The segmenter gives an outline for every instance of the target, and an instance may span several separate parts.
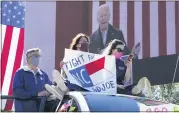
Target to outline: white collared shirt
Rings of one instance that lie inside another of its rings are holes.
[[[39,68],[38,68],[36,72],[35,72],[27,66],[23,66],[22,68],[24,71],[28,71],[33,73],[35,80],[36,85],[37,84],[37,80],[36,75],[37,72],[41,75],[43,74]],[[43,80],[42,75],[41,77],[40,75],[40,79]]]
[[[38,68],[36,72],[32,70],[27,66],[23,66],[22,68],[24,71],[28,71],[33,73],[35,75],[38,71],[41,76],[43,74],[39,68]]]

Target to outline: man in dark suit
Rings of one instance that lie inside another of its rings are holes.
[[[97,19],[99,24],[99,28],[90,36],[90,40],[91,40],[89,48],[89,52],[98,54],[102,52],[102,51],[107,45],[110,41],[114,39],[118,39],[122,41],[126,44],[122,31],[115,28],[110,24],[109,23],[110,17],[110,13],[109,6],[106,4],[104,4],[100,6],[97,12]],[[130,54],[130,51],[128,47],[126,46],[124,50],[124,55]]]

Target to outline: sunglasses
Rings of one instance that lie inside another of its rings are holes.
[[[123,52],[124,50],[120,48],[116,48],[118,52]]]

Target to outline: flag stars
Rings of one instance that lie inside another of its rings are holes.
[[[6,13],[3,13],[3,16],[6,16]]]
[[[7,7],[7,4],[4,4],[4,7]]]
[[[16,16],[14,15],[11,17],[16,18]]]
[[[7,21],[10,22],[10,19],[8,17]]]
[[[20,21],[16,21],[18,25],[20,22]]]
[[[21,12],[18,12],[18,15],[21,15]]]
[[[24,10],[25,12],[25,9],[22,3],[21,2],[9,1],[7,3],[6,1],[3,5],[2,3],[2,12],[1,10],[2,19],[3,21],[1,22],[5,25],[9,25],[20,28],[23,28],[25,19],[24,14],[25,14]]]
[[[17,8],[15,5],[14,7],[15,11]]]

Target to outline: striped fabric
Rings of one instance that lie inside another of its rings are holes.
[[[1,63],[1,94],[4,95],[12,95],[12,90],[13,76],[18,68],[22,65],[23,58],[24,42],[24,12],[25,10],[21,2],[13,2],[9,1],[7,2],[1,2],[2,4],[2,22],[1,26],[2,32],[2,40]],[[13,105],[13,101],[11,100],[2,100],[2,109],[11,110]]]

